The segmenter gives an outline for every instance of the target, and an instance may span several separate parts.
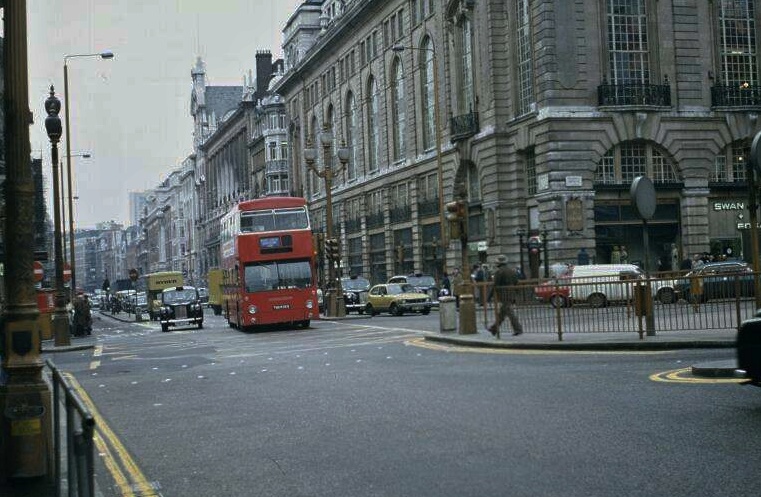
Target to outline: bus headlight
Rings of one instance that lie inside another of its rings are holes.
[[[248,309],[249,314],[255,314],[258,312],[258,308],[254,305],[250,305]]]
[[[314,305],[312,300],[307,300],[306,303],[306,308],[309,309],[313,309],[313,307]]]

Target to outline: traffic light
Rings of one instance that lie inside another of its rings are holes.
[[[334,238],[329,239],[325,239],[325,243],[326,254],[329,260],[339,260],[340,258],[339,241]]]
[[[445,205],[446,212],[446,216],[447,220],[451,221],[455,221],[459,220],[464,219],[465,215],[465,205],[464,201],[459,200],[457,201],[450,202]]]
[[[466,218],[466,206],[465,201],[459,200],[457,201],[450,202],[445,205],[446,213],[446,218],[449,222],[450,238],[452,239],[461,238],[465,230],[464,225],[463,225]]]

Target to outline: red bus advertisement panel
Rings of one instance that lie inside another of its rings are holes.
[[[311,230],[306,203],[303,198],[289,197],[271,197],[241,202],[222,218],[221,243],[225,299],[224,311],[229,324],[234,327],[245,328],[256,326],[279,324],[296,324],[307,328],[311,320],[319,318],[316,289],[315,264]]]

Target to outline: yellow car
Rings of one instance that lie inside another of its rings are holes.
[[[368,315],[373,316],[386,311],[396,316],[400,316],[406,312],[417,312],[423,314],[429,314],[433,304],[432,300],[427,294],[416,291],[412,285],[404,283],[404,284],[387,283],[373,286],[369,291],[365,307],[365,311]]]

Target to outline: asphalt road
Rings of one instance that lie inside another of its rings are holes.
[[[156,323],[124,324],[105,317],[95,323],[100,346],[93,350],[57,354],[54,360],[61,369],[72,372],[101,415],[100,435],[108,444],[99,448],[98,481],[102,495],[227,496],[671,496],[758,496],[761,481],[761,389],[740,386],[731,380],[692,379],[685,372],[665,375],[695,362],[732,358],[732,350],[702,350],[643,353],[524,352],[447,348],[420,340],[420,330],[438,328],[438,315],[378,318],[338,322],[314,322],[311,329],[246,334],[228,328],[219,317],[209,316],[203,330],[190,329],[161,333]]]

